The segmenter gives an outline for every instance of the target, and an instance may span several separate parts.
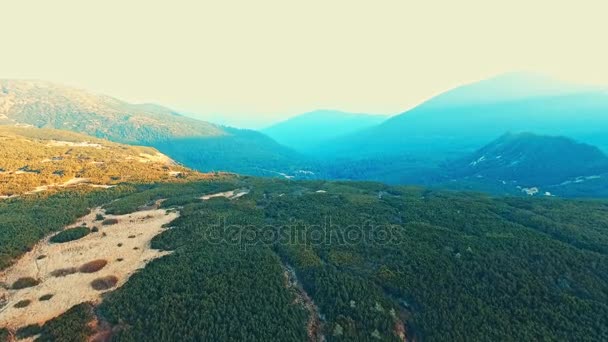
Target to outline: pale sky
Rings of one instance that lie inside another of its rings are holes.
[[[545,73],[567,80],[592,84],[608,84],[608,1],[513,0],[509,1],[475,0],[413,1],[353,0],[199,1],[107,0],[99,1],[62,1],[0,0],[0,78],[36,78],[76,86],[134,102],[153,102],[239,126],[258,127],[289,116],[319,108],[382,114],[399,113],[438,93],[459,85],[505,72],[525,70]]]

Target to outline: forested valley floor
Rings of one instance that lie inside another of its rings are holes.
[[[43,325],[24,327],[15,333],[22,336],[38,336],[41,341],[79,341],[101,330],[115,341],[169,340],[294,341],[311,340],[309,326],[311,311],[318,315],[319,329],[313,338],[334,341],[422,340],[426,341],[465,340],[608,340],[608,202],[555,199],[496,198],[470,193],[446,192],[361,182],[293,181],[238,177],[178,184],[120,185],[111,189],[77,190],[0,201],[0,269],[6,268],[43,237],[70,224],[93,208],[102,205],[109,215],[131,213],[165,198],[160,207],[181,212],[169,229],[152,239],[152,248],[173,252],[150,263],[120,288],[107,294],[99,306],[82,304]],[[249,192],[239,197],[200,199],[205,195],[245,188]],[[14,333],[0,329],[0,340]],[[302,298],[303,293],[310,297],[314,310]],[[286,269],[293,269],[293,277],[286,276]],[[292,283],[296,277],[301,289]]]

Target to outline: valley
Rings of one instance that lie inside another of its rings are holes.
[[[126,236],[145,228],[158,235],[132,253],[144,256],[148,247],[154,251],[147,266],[130,276],[125,284],[106,293],[101,301],[90,297],[81,299],[94,306],[75,309],[50,321],[51,326],[73,326],[60,331],[46,327],[64,338],[90,330],[81,325],[96,319],[113,339],[130,340],[173,338],[195,340],[265,339],[278,337],[283,340],[318,340],[322,335],[327,341],[354,340],[402,340],[405,333],[408,340],[435,340],[508,336],[520,339],[535,339],[540,334],[557,339],[569,337],[601,338],[608,327],[605,295],[608,272],[607,268],[606,202],[553,199],[493,198],[481,195],[389,186],[376,183],[297,181],[236,176],[192,182],[129,186],[75,192],[69,190],[43,198],[23,198],[0,203],[0,224],[10,229],[1,234],[13,243],[0,245],[10,256],[23,249],[15,241],[30,241],[32,250],[14,260],[29,260],[40,252],[32,228],[42,232],[43,226],[22,222],[38,220],[31,202],[42,208],[60,207],[64,212],[47,212],[44,221],[55,222],[54,232],[69,226],[93,226],[99,209],[82,214],[88,208],[102,208],[105,219],[117,218],[129,226],[116,230],[118,241],[65,264],[76,266],[94,259],[108,259],[108,265],[87,279],[116,272],[118,254],[132,241]],[[107,238],[114,239],[111,225],[65,245],[99,239],[99,234],[108,228]],[[320,317],[315,329],[311,339],[311,315]],[[46,292],[44,281],[28,291]],[[293,271],[287,280],[295,285],[286,286],[285,264]],[[152,226],[147,224],[149,214],[162,220]],[[141,229],[126,222],[142,217]],[[21,229],[11,230],[11,218],[18,220]],[[503,313],[517,310],[519,315],[506,318]],[[141,258],[125,255],[140,267]],[[170,222],[171,229],[159,229],[160,223]],[[585,324],[592,316],[598,325]],[[225,328],[238,321],[238,329]],[[68,224],[56,221],[67,216]]]
[[[55,1],[3,1],[0,59],[0,342],[526,342],[531,341],[608,342],[608,67],[606,1],[334,1]]]
[[[608,334],[608,320],[592,325],[585,323],[608,315],[607,207],[604,197],[608,196],[608,158],[601,148],[563,136],[520,132],[484,133],[469,140],[452,135],[453,124],[433,127],[433,144],[408,133],[409,125],[427,125],[419,112],[450,111],[452,101],[472,101],[462,94],[440,96],[401,118],[381,119],[360,114],[331,112],[327,122],[316,112],[267,129],[287,147],[263,133],[197,122],[159,106],[131,105],[115,99],[46,84],[4,82],[0,154],[0,340],[99,341],[184,340],[389,341],[509,339],[601,339]],[[301,140],[295,139],[297,128],[318,132]],[[344,141],[366,137],[365,146]],[[74,125],[67,119],[80,117],[85,125]],[[392,131],[373,136],[385,125]],[[398,127],[400,121],[408,122],[406,131]],[[331,123],[345,126],[332,132]]]

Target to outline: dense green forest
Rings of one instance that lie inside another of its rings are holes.
[[[0,219],[29,229],[3,229],[0,237],[5,264],[45,234],[85,213],[89,207],[105,203],[108,213],[129,213],[160,198],[168,198],[161,206],[181,213],[168,230],[153,239],[152,247],[175,252],[152,262],[121,287],[106,296],[94,315],[114,327],[114,341],[167,340],[264,340],[299,341],[308,339],[310,315],[294,287],[289,285],[286,270],[293,269],[304,290],[314,302],[324,337],[327,341],[354,340],[398,340],[402,328],[410,338],[427,341],[464,340],[608,340],[608,202],[521,198],[495,198],[473,193],[443,192],[407,187],[392,187],[376,183],[297,181],[237,177],[220,182],[124,186],[107,191],[57,194],[46,198],[14,200],[0,203]],[[235,200],[216,198],[202,202],[200,195],[247,187],[251,192]],[[40,225],[47,216],[52,224]]]

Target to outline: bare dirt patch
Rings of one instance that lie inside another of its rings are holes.
[[[114,289],[122,286],[135,271],[144,267],[147,262],[170,253],[151,249],[150,242],[153,237],[164,231],[163,225],[167,225],[180,215],[175,212],[168,212],[163,209],[140,211],[120,216],[106,215],[104,211],[98,208],[66,229],[77,227],[85,223],[89,226],[93,225],[98,214],[111,219],[117,219],[119,223],[104,227],[104,234],[90,234],[80,239],[60,244],[51,244],[48,237],[40,242],[12,266],[0,273],[0,283],[13,284],[21,278],[30,278],[40,283],[36,285],[20,289],[4,288],[0,287],[0,299],[6,298],[6,304],[0,308],[0,327],[14,329],[32,324],[41,324],[63,313],[78,304],[85,302],[98,303],[107,289],[96,290],[92,286],[92,282],[100,278],[115,277],[117,281],[110,287]],[[15,308],[16,303],[30,301],[27,307]],[[82,273],[82,269],[91,270],[98,269],[92,273]],[[117,247],[118,242],[125,245],[121,248]],[[40,255],[46,255],[46,258],[38,259]],[[136,238],[127,238],[134,234]],[[58,276],[58,271],[65,274]],[[113,282],[107,280],[106,285]]]
[[[214,198],[223,197],[232,200],[237,199],[249,193],[249,189],[236,189],[238,190],[233,190],[229,191],[206,195],[205,195],[199,198],[205,201]]]

